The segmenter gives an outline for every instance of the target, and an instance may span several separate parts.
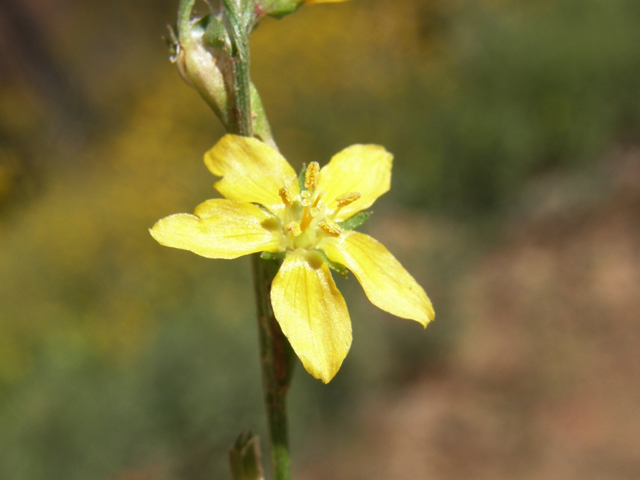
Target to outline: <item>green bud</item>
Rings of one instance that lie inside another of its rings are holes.
[[[264,475],[262,466],[260,460],[259,438],[250,432],[245,433],[241,432],[234,445],[229,452],[230,467],[233,480],[264,480]]]
[[[303,5],[304,0],[259,0],[257,3],[257,7],[265,14],[275,18],[281,18],[295,12],[299,7]]]
[[[224,28],[212,14],[202,18],[179,23],[179,32],[177,50],[171,60],[177,64],[179,72],[187,84],[196,90],[215,112],[225,126],[229,123],[229,114],[228,97],[223,74],[219,66],[219,59],[224,51],[224,47],[214,45],[224,45],[226,40],[220,28]]]

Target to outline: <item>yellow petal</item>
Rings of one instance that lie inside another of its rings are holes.
[[[191,251],[199,255],[210,258],[232,259],[244,255],[261,251],[276,252],[282,250],[282,236],[278,221],[274,217],[255,205],[222,199],[212,199],[201,204],[194,210],[194,215],[186,214],[175,214],[159,220],[150,231],[152,236],[162,245]]]
[[[343,234],[339,237],[325,237],[321,245],[330,260],[344,265],[351,270],[359,281],[370,301],[379,308],[399,317],[417,321],[425,326],[434,319],[435,315],[431,302],[422,288],[383,245],[371,237],[358,232],[350,231]]]
[[[307,371],[316,378],[328,383],[336,374],[348,352],[352,339],[351,324],[346,304],[331,276],[328,266],[316,253],[300,250],[288,253],[272,284],[271,297],[274,313],[285,335]]]
[[[296,174],[293,169],[276,149],[256,139],[227,134],[214,147],[205,154],[205,164],[214,175],[224,177],[213,186],[227,199],[260,204],[275,212],[284,207],[283,201],[279,194],[281,188],[287,186],[295,198],[299,192]]]
[[[325,192],[324,202],[329,208],[333,209],[337,206],[335,199],[356,192],[362,194],[360,199],[342,208],[336,219],[341,222],[356,213],[371,206],[377,198],[388,191],[390,187],[392,160],[393,156],[382,147],[375,145],[353,145],[336,154],[326,166],[321,169],[318,188]]]

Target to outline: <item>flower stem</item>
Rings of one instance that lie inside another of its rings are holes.
[[[242,11],[238,4],[233,0],[223,0],[227,19],[229,23],[229,34],[231,41],[232,53],[230,58],[231,66],[232,91],[230,96],[231,104],[231,116],[230,129],[232,133],[249,137],[254,137],[251,102],[251,92],[249,70],[249,35],[250,23],[246,17],[246,13]]]
[[[270,295],[271,285],[278,269],[278,264],[274,261],[261,259],[258,253],[252,257],[254,284],[257,307],[263,387],[270,437],[273,480],[291,480],[288,439],[288,425],[286,407],[286,398],[295,364],[293,352],[289,343],[280,328],[272,309]],[[232,45],[231,66],[232,85],[230,99],[231,103],[230,108],[231,116],[230,129],[233,133],[250,137],[254,136],[253,115],[266,122],[261,105],[258,112],[252,110],[250,77],[249,72],[249,43],[248,38],[253,20],[251,11],[243,11],[234,0],[223,0],[229,24],[229,33]],[[260,99],[255,93],[254,98]],[[270,141],[270,132],[267,128]]]
[[[282,333],[273,313],[269,291],[278,267],[276,262],[261,260],[257,254],[253,257],[253,269],[258,315],[263,386],[271,443],[271,452],[273,475],[274,480],[290,480],[290,460],[288,442],[288,425],[286,409],[286,397],[292,376],[294,363],[293,353],[288,341]]]

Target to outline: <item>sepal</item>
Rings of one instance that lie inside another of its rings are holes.
[[[354,230],[358,228],[364,224],[371,216],[373,212],[361,211],[343,222],[339,222],[338,225],[344,230]]]

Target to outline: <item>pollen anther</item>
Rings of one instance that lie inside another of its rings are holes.
[[[320,222],[317,226],[321,229],[326,233],[332,236],[339,236],[342,232],[341,228],[336,224],[332,222]]]
[[[293,202],[293,198],[289,189],[286,185],[280,189],[279,194],[284,204],[288,207],[292,206]]]
[[[308,166],[306,171],[305,178],[305,187],[310,190],[315,190],[317,186],[317,183],[320,170],[319,164],[316,162],[311,162]]]
[[[351,204],[352,203],[360,199],[362,195],[358,192],[354,192],[342,196],[336,199],[337,204],[339,208],[341,208]]]
[[[291,233],[292,233],[294,237],[295,237],[299,236],[302,232],[299,224],[295,222],[291,222],[285,229],[286,232]]]

